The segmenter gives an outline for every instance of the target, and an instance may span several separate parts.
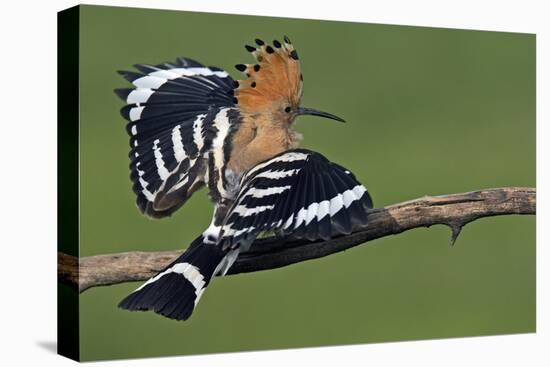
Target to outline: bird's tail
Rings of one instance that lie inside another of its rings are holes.
[[[170,319],[185,320],[190,317],[201,296],[226,254],[219,247],[212,243],[204,240],[204,236],[200,235],[183,254],[163,270],[149,280],[120,302],[119,307],[133,311],[142,311],[151,310]]]

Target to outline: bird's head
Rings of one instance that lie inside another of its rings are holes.
[[[300,105],[303,92],[303,79],[298,55],[288,37],[284,36],[284,43],[275,40],[272,45],[268,45],[260,39],[256,39],[257,47],[245,45],[246,49],[257,59],[257,64],[237,64],[236,68],[246,75],[246,79],[235,81],[233,93],[235,103],[243,114],[253,116],[265,116],[263,120],[289,127],[299,115],[313,115],[344,122],[340,117],[325,112],[310,108],[305,108]]]

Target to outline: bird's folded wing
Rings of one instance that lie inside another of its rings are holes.
[[[139,72],[121,71],[122,75],[135,87],[114,90],[127,104],[120,112],[128,121],[127,130],[130,137],[130,170],[138,206],[143,213],[153,217],[163,217],[169,215],[183,204],[188,197],[198,188],[202,187],[207,164],[205,160],[217,133],[215,119],[231,120],[234,105],[232,96],[233,80],[225,71],[212,67],[207,67],[193,60],[181,58],[172,64],[149,65],[141,64],[135,65]]]
[[[343,234],[348,234],[357,228],[367,224],[367,210],[372,207],[372,202],[369,194],[364,186],[360,184],[352,173],[344,168],[329,161],[321,154],[306,150],[299,149],[286,152],[254,167],[243,177],[242,186],[237,199],[227,215],[221,233],[219,244],[225,248],[235,248],[256,238],[260,233],[273,231],[281,234],[310,240],[327,239]]]

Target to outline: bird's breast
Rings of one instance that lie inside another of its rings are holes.
[[[233,136],[231,143],[231,152],[227,167],[235,174],[240,177],[250,169],[259,163],[269,159],[283,152],[297,147],[301,138],[300,134],[286,127],[280,126],[276,124],[263,122],[259,120],[248,121],[243,118],[243,121]]]

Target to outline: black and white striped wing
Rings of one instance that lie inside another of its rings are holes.
[[[372,201],[365,187],[359,183],[351,172],[325,158],[322,154],[300,149],[286,152],[256,166],[249,171],[243,178],[242,188],[223,225],[220,242],[223,247],[237,247],[254,239],[259,233],[272,231],[279,234],[311,240],[322,239],[326,240],[341,234],[349,234],[355,229],[367,223],[367,210],[372,208]]]
[[[236,119],[232,94],[233,81],[226,71],[212,67],[208,67],[189,59],[180,58],[173,64],[148,65],[142,64],[135,65],[139,72],[119,71],[135,87],[114,90],[128,104],[120,110],[124,118],[128,120],[127,130],[130,136],[130,166],[134,192],[137,196],[137,205],[142,212],[152,217],[163,217],[171,214],[187,200],[193,192],[204,185],[204,177],[208,164],[208,154],[216,137],[227,132]]]

